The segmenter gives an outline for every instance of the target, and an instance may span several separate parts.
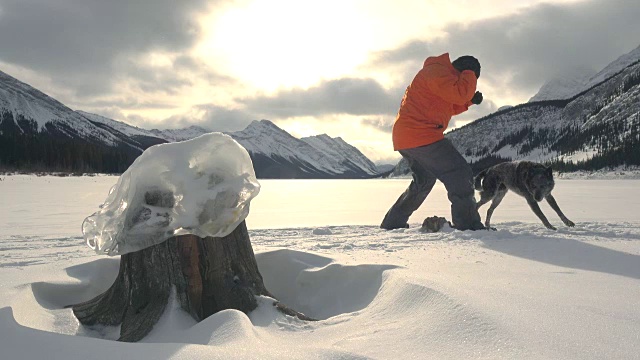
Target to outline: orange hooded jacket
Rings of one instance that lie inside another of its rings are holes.
[[[431,144],[444,139],[444,133],[452,116],[459,114],[467,110],[472,103],[470,101],[476,92],[477,79],[475,73],[470,70],[458,71],[452,65],[448,53],[435,57],[430,57],[425,60],[423,68],[419,71],[405,93],[393,128],[392,135],[394,150],[408,149]]]

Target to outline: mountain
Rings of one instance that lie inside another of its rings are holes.
[[[157,136],[158,130],[146,130],[102,116],[78,110],[76,112],[93,123],[94,125],[110,131],[116,131],[135,141],[140,145],[139,149],[143,150],[151,146],[162,143],[170,142],[170,140],[161,136]]]
[[[80,114],[75,112],[56,100],[34,88],[0,71],[0,110],[2,114],[2,135],[12,132],[23,134],[33,134],[37,132],[45,132],[60,138],[83,138],[107,146],[114,146],[128,142],[120,133],[116,133],[97,127]],[[12,125],[8,119],[13,119]]]
[[[379,172],[374,164],[358,150],[340,138],[332,138],[325,134],[299,139],[294,137],[268,120],[252,121],[243,131],[227,133],[247,149],[253,161],[256,172],[260,178],[366,178],[376,176]],[[184,129],[154,130],[145,130],[114,120],[90,113],[80,112],[85,116],[95,121],[100,121],[109,126],[137,139],[142,136],[154,136],[167,142],[181,141],[191,139],[211,131],[201,127],[193,126]]]
[[[0,169],[8,170],[51,171],[95,171],[99,169],[103,172],[122,172],[142,151],[147,146],[106,124],[97,124],[36,89],[0,71]]]
[[[199,126],[194,125],[186,128],[178,129],[168,129],[162,130],[154,129],[150,130],[151,133],[160,138],[164,139],[169,142],[174,142],[187,140],[192,139],[201,135],[212,132],[211,131]]]
[[[373,162],[364,155],[356,148],[346,142],[341,137],[332,138],[325,134],[313,136],[300,139],[322,152],[328,158],[332,158],[344,167],[345,171],[350,170],[357,173],[364,170],[368,176],[379,174],[378,168]]]
[[[391,171],[388,175],[387,177],[393,178],[394,177],[400,177],[411,174],[411,169],[410,169],[408,161],[407,162],[405,158],[402,158]]]
[[[156,129],[148,130],[137,127],[99,115],[79,110],[76,112],[88,119],[97,124],[103,124],[128,136],[134,138],[147,138],[162,139],[162,142],[172,142],[188,140],[207,133],[210,133],[211,131],[198,126],[191,126],[187,128],[179,129],[168,129],[162,130]]]
[[[580,92],[586,85],[594,75],[595,71],[584,68],[576,68],[571,71],[555,78],[545,83],[541,88],[536,95],[531,98],[528,102],[533,102],[549,100],[568,99]]]
[[[252,158],[256,172],[260,178],[366,178],[375,176],[379,173],[373,163],[358,150],[340,138],[331,138],[325,134],[301,139],[297,139],[279,127],[269,120],[252,121],[243,131],[227,133],[246,148]],[[80,112],[86,117],[114,128],[140,141],[140,137],[151,137],[167,142],[181,141],[191,139],[211,131],[201,127],[193,126],[184,129],[150,130],[145,130],[114,120],[90,113]]]
[[[121,173],[147,148],[153,145],[190,139],[212,131],[195,125],[183,129],[149,130],[136,127],[102,116],[82,111],[75,111],[36,89],[0,71],[0,170],[84,172],[98,172]],[[300,139],[295,138],[268,120],[253,122],[243,130],[229,134],[245,147],[252,157],[257,176],[261,178],[369,178],[380,174],[375,165],[359,151],[342,139],[321,135]]]
[[[339,138],[334,139],[324,135],[301,139],[297,139],[268,120],[252,121],[243,131],[229,133],[233,138],[246,148],[252,158],[256,172],[267,178],[364,178],[373,177],[378,174],[374,164],[359,151]]]
[[[391,164],[380,164],[376,166],[379,173],[390,173],[395,167],[395,165]]]
[[[637,61],[613,76],[568,100],[555,100],[523,104],[502,112],[492,114],[447,134],[447,136],[468,160],[475,163],[476,168],[483,167],[504,159],[515,160],[529,160],[554,164],[558,170],[575,170],[579,169],[594,170],[622,165],[640,165],[640,61]]]
[[[640,46],[630,52],[621,56],[596,74],[593,70],[581,67],[577,67],[570,71],[549,81],[542,86],[538,93],[529,100],[529,102],[568,99],[588,89],[609,78],[640,59]]]
[[[597,78],[609,76],[570,98],[526,103],[491,114],[450,132],[445,135],[469,161],[476,172],[501,161],[510,160],[528,160],[546,163],[561,171],[592,170],[622,166],[640,166],[640,60],[628,61],[634,56],[623,56],[597,74]],[[408,173],[405,163],[396,165],[395,174]],[[629,54],[637,54],[638,48]]]
[[[637,48],[628,53],[621,56],[617,59],[608,65],[603,69],[595,75],[591,77],[589,81],[585,86],[583,90],[585,90],[611,77],[632,64],[640,60],[640,45]]]

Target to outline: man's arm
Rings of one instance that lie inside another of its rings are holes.
[[[477,105],[481,104],[483,100],[483,96],[481,92],[477,91],[474,95],[471,100],[463,105],[453,104],[454,115],[457,115],[467,110],[472,104],[476,104]]]
[[[463,105],[453,104],[454,115],[457,115],[464,112],[468,110],[468,108],[473,104],[469,101]]]
[[[465,106],[471,100],[474,95],[476,90],[477,80],[475,73],[470,70],[464,70],[458,75],[452,74],[450,70],[443,66],[437,65],[432,65],[425,69],[425,75],[427,78],[427,84],[431,91],[446,101],[459,106]]]

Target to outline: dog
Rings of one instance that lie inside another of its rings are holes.
[[[557,230],[547,219],[537,203],[545,199],[556,212],[566,226],[572,227],[576,225],[564,215],[551,193],[555,184],[551,168],[538,163],[527,161],[512,161],[498,164],[480,172],[475,178],[474,185],[475,189],[480,191],[480,199],[477,205],[477,209],[488,202],[492,201],[485,220],[485,226],[490,229],[490,220],[494,211],[509,190],[524,197],[532,210],[547,228],[553,230]]]

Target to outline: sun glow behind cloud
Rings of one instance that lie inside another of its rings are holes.
[[[307,87],[324,78],[334,78],[350,74],[357,65],[366,60],[367,50],[374,46],[375,40],[372,36],[373,20],[358,11],[357,2],[338,2],[334,1],[308,2],[279,0],[275,1],[253,1],[241,7],[235,7],[214,13],[202,21],[207,35],[196,51],[203,59],[229,74],[264,91],[272,91],[279,88],[296,86]]]
[[[293,0],[249,0],[215,9],[211,14],[204,15],[200,21],[203,33],[202,39],[193,54],[219,71],[237,79],[255,91],[273,92],[278,89],[296,87],[306,88],[324,80],[342,77],[377,77],[385,86],[396,86],[398,81],[405,81],[396,74],[385,74],[367,62],[375,52],[397,47],[411,39],[427,40],[445,36],[444,26],[455,23],[465,24],[507,13],[542,1],[515,2],[508,0],[466,1],[434,1],[397,0],[393,2],[378,0],[328,0],[320,2],[312,2]],[[574,2],[577,0],[557,0],[554,2]]]

